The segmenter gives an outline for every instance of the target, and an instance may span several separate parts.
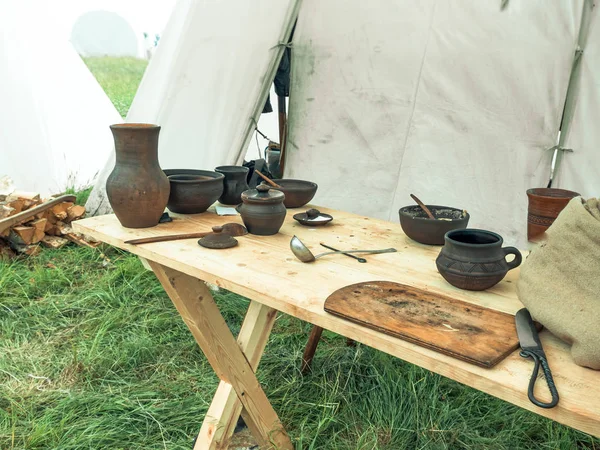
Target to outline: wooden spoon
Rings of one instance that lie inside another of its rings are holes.
[[[267,183],[276,188],[282,188],[282,187],[263,174],[259,171],[256,171],[257,174],[267,182]]]
[[[124,243],[133,245],[168,241],[185,239],[200,238],[205,237],[213,233],[212,232],[204,232],[169,235],[148,237],[124,241]],[[222,226],[222,232],[231,236],[242,236],[248,233],[247,229],[243,225],[236,223],[227,223]]]
[[[437,219],[435,217],[426,205],[418,198],[415,195],[411,194],[410,193],[411,198],[417,203],[428,216],[430,219],[435,220]]]

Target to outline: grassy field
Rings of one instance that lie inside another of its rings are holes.
[[[108,246],[98,250],[70,247],[57,251],[45,250],[40,256],[0,264],[0,449],[190,449],[217,384],[217,379],[153,274],[144,270],[137,258]],[[298,368],[309,325],[280,314],[257,375],[299,449],[560,449],[600,449],[600,441],[364,346],[347,347],[342,337],[325,332],[310,374],[301,377]],[[86,60],[124,116],[143,71],[143,62],[116,59],[90,59]],[[223,291],[215,296],[234,334],[238,332],[248,300]]]

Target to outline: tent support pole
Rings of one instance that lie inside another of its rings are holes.
[[[565,149],[564,146],[569,136],[570,127],[579,93],[581,64],[590,28],[592,15],[592,11],[595,3],[591,0],[585,0],[583,4],[577,47],[575,51],[571,72],[568,84],[559,133],[557,145],[551,148],[552,154],[551,171],[547,187],[552,187],[553,181],[558,172],[565,151],[574,151],[571,149]]]
[[[278,111],[279,129],[280,151],[280,170],[281,176],[282,178],[284,173],[285,167],[285,147],[286,135],[287,121],[286,104],[286,100],[285,96],[278,96]]]

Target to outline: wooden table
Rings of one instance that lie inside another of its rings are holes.
[[[210,210],[204,214],[183,216],[172,214],[175,221],[147,229],[125,229],[113,215],[89,218],[74,223],[75,229],[107,243],[129,251],[147,260],[221,381],[204,421],[195,449],[225,448],[240,413],[262,448],[293,448],[289,438],[254,374],[259,363],[278,310],[332,331],[592,435],[600,437],[600,372],[574,365],[568,347],[546,331],[540,334],[560,396],[560,403],[554,409],[542,409],[532,404],[527,398],[527,388],[533,365],[516,351],[492,369],[485,369],[361,326],[326,313],[323,308],[325,299],[334,291],[347,285],[363,281],[386,280],[402,283],[513,314],[522,307],[514,291],[519,269],[511,271],[503,281],[488,291],[474,292],[459,290],[448,284],[438,273],[434,262],[440,248],[416,243],[405,236],[399,224],[317,207],[335,218],[327,227],[308,228],[298,224],[291,216],[299,210],[290,210],[280,233],[267,237],[250,235],[238,238],[239,246],[224,250],[211,250],[200,247],[195,239],[147,244],[136,246],[124,244],[124,240],[149,236],[210,230],[211,226],[242,220],[231,216],[219,217]],[[320,241],[341,249],[396,247],[399,253],[368,256],[369,264],[361,264],[351,258],[335,255],[306,264],[297,260],[290,251],[289,241],[295,234],[316,253],[322,252]],[[208,282],[251,299],[237,342],[227,326],[204,282]],[[536,384],[538,398],[549,400],[544,381]]]

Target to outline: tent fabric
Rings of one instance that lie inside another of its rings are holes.
[[[549,176],[551,154],[546,150],[556,143],[580,21],[582,1],[548,3],[542,0],[511,0],[503,11],[498,1],[450,1],[420,0],[387,3],[386,8],[375,8],[364,2],[304,0],[294,35],[288,154],[285,177],[309,179],[320,184],[314,203],[390,220],[398,220],[398,208],[412,203],[408,194],[414,193],[427,203],[460,207],[471,212],[470,227],[488,228],[501,234],[509,245],[526,245],[526,189],[545,185]]]
[[[241,163],[251,134],[262,110],[283,48],[278,44],[286,39],[297,11],[296,0],[273,0],[201,2],[183,0],[177,4],[165,29],[159,45],[147,69],[127,117],[127,122],[154,122],[162,127],[159,140],[159,162],[163,169],[182,168],[211,169],[218,165]],[[114,149],[88,201],[88,209],[99,214],[110,212],[110,208],[105,193],[105,181],[114,166]]]
[[[41,5],[28,1],[18,2],[5,2],[0,10],[0,102],[4,107],[0,109],[0,178],[11,177],[15,189],[51,194],[64,191],[68,187],[78,188],[90,186],[108,156],[112,138],[108,125],[120,121],[120,116],[100,86],[67,40],[53,33],[52,24],[47,15],[38,10],[39,14],[31,14],[32,7]]]
[[[586,198],[593,197],[600,197],[600,129],[598,125],[600,121],[600,14],[596,5],[591,12],[590,33],[580,61],[580,76],[575,108],[568,135],[564,147],[574,151],[563,153],[561,163],[557,170],[556,186],[578,192]]]

